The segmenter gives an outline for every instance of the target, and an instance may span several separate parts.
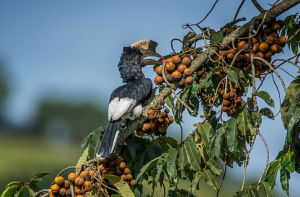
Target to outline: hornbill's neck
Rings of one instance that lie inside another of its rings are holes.
[[[142,67],[141,63],[143,59],[142,54],[139,49],[132,47],[124,47],[123,50],[123,52],[120,59],[119,65],[118,65],[121,77],[122,78],[124,83],[126,83],[134,81],[140,78],[144,78],[144,75],[142,71]]]

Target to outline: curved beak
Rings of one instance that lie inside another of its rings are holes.
[[[151,65],[159,63],[158,61],[151,59],[144,59],[144,58],[152,56],[161,58],[162,56],[156,52],[156,48],[158,44],[155,41],[151,40],[140,40],[130,45],[131,47],[138,48],[142,54],[142,59],[143,59],[141,64],[142,66]]]

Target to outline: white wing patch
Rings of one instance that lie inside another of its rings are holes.
[[[110,103],[108,107],[108,119],[109,121],[113,120],[117,120],[122,117],[125,113],[129,111],[136,105],[136,101],[134,99],[124,98],[119,99],[121,98],[115,97]]]
[[[135,107],[133,110],[134,116],[136,117],[140,117],[143,111],[143,107],[142,104],[140,104],[136,106]]]

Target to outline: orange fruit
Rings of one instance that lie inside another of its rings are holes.
[[[261,58],[264,58],[264,54],[262,52],[258,52],[254,55]]]
[[[259,46],[260,51],[265,52],[269,49],[269,44],[267,42],[263,42],[260,44],[260,48]]]
[[[150,123],[144,123],[142,126],[142,131],[144,131],[144,132],[149,130],[150,128]]]
[[[275,38],[273,39],[279,38],[279,34],[276,32],[272,32],[272,34],[271,35]]]
[[[156,76],[154,80],[154,83],[157,85],[161,85],[163,82],[164,81],[162,76]]]
[[[70,187],[70,181],[69,180],[65,180],[64,183],[64,188],[69,189]]]
[[[75,197],[81,196],[81,194],[80,196],[81,192],[80,188],[79,188],[76,186],[75,185],[74,192],[77,196]]]
[[[158,130],[161,134],[165,134],[166,132],[166,130],[167,128],[163,126],[160,126],[159,125]]]
[[[83,171],[80,173],[80,177],[84,179],[87,177],[88,173],[87,171]]]
[[[155,113],[153,109],[151,108],[149,108],[147,112],[147,115],[154,114]]]
[[[170,123],[173,123],[174,119],[172,115],[168,115],[168,120],[169,118]]]
[[[180,64],[178,67],[178,71],[182,73],[183,73],[186,68],[187,70],[187,66],[183,64]]]
[[[188,78],[187,76],[185,81],[187,85],[192,85],[193,83],[193,77],[192,76],[188,76]]]
[[[224,112],[228,110],[229,108],[226,106],[222,106],[221,110]]]
[[[79,176],[73,172],[68,175],[68,180],[72,182],[76,181],[74,180]]]
[[[85,187],[88,187],[92,186],[92,182],[90,181],[86,181],[84,184]]]
[[[253,52],[255,52],[255,53],[259,51],[260,43],[255,43],[253,46]]]
[[[192,70],[188,68],[187,67],[184,71],[184,75],[187,76],[192,75]]]
[[[191,61],[192,60],[188,57],[184,57],[182,60],[182,64],[186,65],[186,66],[190,65]]]
[[[231,98],[235,97],[236,94],[235,91],[230,91],[229,96]]]
[[[236,108],[232,108],[230,111],[231,116],[232,115],[236,112]]]
[[[281,36],[279,37],[279,41],[283,46],[285,44],[287,40],[285,36]]]
[[[280,24],[276,23],[273,23],[272,26],[272,30],[275,31],[279,30],[281,28]]]
[[[55,184],[53,184],[50,188],[52,193],[54,194],[58,194],[60,189],[59,185]]]
[[[125,162],[121,162],[119,166],[121,168],[119,169],[124,169],[126,167],[126,163]]]
[[[253,44],[257,43],[257,39],[256,38],[252,38],[251,40]]]
[[[239,89],[240,87],[240,85],[239,84],[235,84],[235,89]]]
[[[61,188],[59,192],[60,195],[62,196],[66,196],[66,189],[65,188]]]
[[[176,70],[176,72],[175,70],[172,74],[172,78],[177,81],[179,81],[182,77],[182,76],[180,72]]]
[[[132,179],[130,182],[131,187],[132,186],[136,185],[136,183],[135,179]]]
[[[125,168],[124,171],[125,175],[126,174],[132,173],[131,172],[129,168]]]
[[[272,36],[267,36],[266,38],[266,42],[271,45],[274,43],[274,37]]]
[[[127,174],[126,177],[127,175],[127,180],[131,180],[133,178],[132,174]]]
[[[229,97],[229,93],[225,93],[224,95],[223,93],[223,98],[226,99],[230,98]]]
[[[121,177],[125,182],[127,180],[127,176],[124,174],[122,174]]]
[[[55,177],[54,181],[57,185],[61,185],[60,186],[64,184],[64,178],[61,176],[57,176],[59,177]]]
[[[156,75],[162,76],[162,66],[158,66],[155,68],[155,72],[158,74]]]
[[[234,58],[234,54],[230,53],[227,55],[228,60],[229,59],[233,59]]]
[[[172,58],[174,63],[177,64],[179,64],[181,62],[181,58],[178,56],[173,56]]]
[[[270,48],[273,53],[278,53],[279,51],[279,46],[277,44],[273,44]]]
[[[172,62],[168,63],[166,65],[166,70],[170,73],[174,71],[175,69],[175,64]]]
[[[223,107],[224,106],[226,106],[230,105],[230,101],[229,100],[225,100],[225,98],[222,102]]]
[[[271,58],[273,54],[272,51],[269,50],[263,55],[267,58]]]
[[[84,179],[80,177],[77,177],[75,180],[75,185],[79,186],[79,187],[83,186],[84,182]]]
[[[202,72],[201,70],[197,72],[197,75],[200,76],[203,74],[203,70]]]
[[[167,60],[166,58],[166,63],[168,63],[173,62],[173,58],[168,58]]]
[[[219,55],[222,56],[227,56],[228,52],[229,51],[219,51]]]

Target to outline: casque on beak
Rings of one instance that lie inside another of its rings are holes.
[[[153,56],[161,58],[162,56],[156,52],[156,48],[158,44],[155,41],[151,40],[140,40],[130,45],[131,47],[138,48],[142,54],[142,59],[143,59],[141,63],[142,66],[157,64],[161,63],[160,62],[153,59],[145,59],[146,57]]]

